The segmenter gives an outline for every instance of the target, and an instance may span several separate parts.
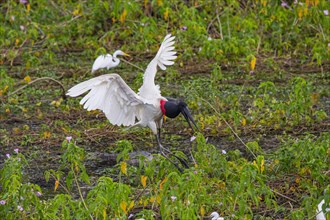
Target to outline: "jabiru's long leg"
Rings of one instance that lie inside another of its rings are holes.
[[[169,154],[173,155],[173,156],[179,160],[182,165],[186,168],[189,168],[188,164],[183,158],[179,157],[174,154],[168,149],[162,146],[161,141],[160,135],[161,131],[161,129],[160,127],[162,122],[161,121],[157,123],[156,122],[157,128],[157,134],[154,136],[156,136],[157,144],[158,144],[160,153],[174,165],[177,167],[180,172],[183,172],[183,170],[175,163],[170,159],[168,157],[165,153],[165,151]]]
[[[157,133],[159,141],[161,140],[161,135],[160,137],[161,132],[161,128],[159,126],[157,130],[159,131]]]
[[[156,137],[159,148],[159,151],[162,156],[163,156],[169,161],[182,173],[183,173],[183,169],[179,167],[177,163],[173,162],[165,153],[164,150],[170,153],[168,149],[164,148],[161,144],[159,139],[159,135],[157,133]],[[174,156],[176,157],[175,154]]]
[[[160,144],[160,140],[158,135],[157,133],[156,137],[159,148],[160,154],[162,155],[169,161],[182,173],[183,173],[183,169],[182,168],[178,166],[178,164],[174,162],[166,155],[164,151],[165,151],[169,154],[170,154],[179,160],[184,167],[185,165],[185,168],[189,168],[188,164],[187,163],[184,159],[179,157],[174,154],[169,150],[163,147],[161,143]]]

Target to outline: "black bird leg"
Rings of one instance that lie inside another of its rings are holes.
[[[161,128],[158,128],[158,133],[157,133],[159,141],[159,144],[161,139],[160,133],[161,135]]]
[[[168,152],[167,153],[172,155],[180,161],[182,165],[186,167],[186,168],[190,168],[189,167],[187,163],[184,159],[179,157],[175,155],[169,150],[163,147],[160,140],[160,132],[158,132],[158,134],[156,136],[157,141],[159,148],[160,153],[168,160],[182,173],[183,173],[183,172],[182,168],[179,167],[177,163],[175,163],[166,155],[164,151]]]

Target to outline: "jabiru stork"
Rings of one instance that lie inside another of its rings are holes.
[[[171,153],[170,151],[162,146],[160,138],[160,132],[163,122],[163,116],[171,118],[175,118],[181,113],[184,117],[192,129],[191,121],[196,128],[197,126],[185,102],[170,98],[164,98],[161,94],[159,85],[155,85],[154,81],[157,70],[157,65],[161,70],[166,70],[166,66],[174,65],[174,61],[177,57],[173,47],[175,37],[168,34],[164,39],[155,57],[148,65],[143,77],[143,83],[137,94],[131,89],[119,75],[114,73],[99,76],[78,84],[67,91],[67,96],[75,97],[79,96],[88,91],[90,92],[83,97],[80,103],[83,107],[89,111],[98,109],[103,111],[105,115],[112,125],[119,125],[134,127],[138,126],[143,127],[149,127],[152,131],[156,138],[159,148],[161,154],[178,168],[182,172],[181,168],[167,157],[164,151]],[[188,166],[184,159],[178,157],[174,155],[186,168]]]

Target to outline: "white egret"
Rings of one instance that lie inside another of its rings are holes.
[[[161,145],[160,136],[160,129],[162,126],[164,115],[170,118],[175,118],[181,113],[185,118],[192,129],[191,121],[197,127],[191,115],[187,106],[184,102],[170,98],[166,98],[161,95],[159,86],[155,84],[154,80],[157,70],[157,66],[163,70],[166,70],[166,66],[174,65],[174,61],[177,57],[173,47],[175,37],[169,34],[164,39],[154,59],[150,62],[145,71],[143,79],[143,83],[138,93],[135,93],[118,74],[108,74],[99,76],[78,84],[70,89],[66,95],[76,97],[88,91],[89,92],[80,102],[87,111],[98,109],[102,110],[112,125],[121,125],[133,127],[139,126],[142,127],[149,127],[155,135],[161,154],[169,160],[181,171],[181,169],[165,155],[164,151],[171,153]],[[184,166],[188,167],[187,163],[182,159],[174,155]]]
[[[119,56],[129,56],[128,54],[120,50],[116,50],[113,55],[113,56],[109,54],[103,55],[98,56],[94,62],[92,68],[92,73],[99,69],[104,68],[105,68],[109,69],[117,66],[120,62],[120,59],[116,57]]]
[[[220,217],[220,215],[216,212],[212,212],[210,216],[211,218],[211,220],[224,220],[224,217]]]
[[[322,211],[322,207],[325,203],[325,202],[324,198],[318,205],[317,211],[316,220],[326,220],[326,215],[329,211],[330,213],[330,204],[325,208],[325,212]]]

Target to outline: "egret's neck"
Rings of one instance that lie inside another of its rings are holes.
[[[120,50],[116,50],[113,55],[113,58],[116,59],[117,59],[117,56],[121,54],[121,51]]]
[[[120,59],[116,57],[115,58],[115,54],[112,59],[113,61],[113,65],[115,66],[119,65],[120,61]]]
[[[116,57],[119,55],[121,55],[121,51],[120,50],[116,50],[113,55],[113,59],[114,65],[118,65],[120,63],[120,59]]]

